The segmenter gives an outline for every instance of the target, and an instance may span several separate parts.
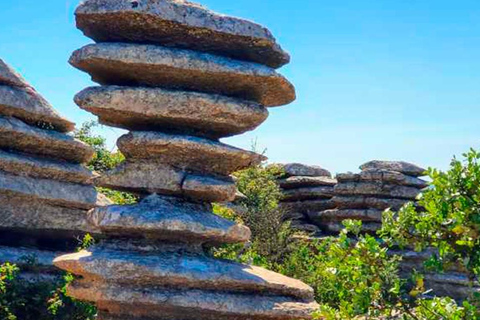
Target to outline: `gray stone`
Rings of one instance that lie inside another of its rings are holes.
[[[53,273],[57,273],[60,271],[54,267],[53,262],[56,256],[57,256],[63,253],[48,251],[40,250],[32,248],[17,248],[2,246],[0,246],[0,264],[8,262],[9,263],[14,264],[20,268],[24,271],[33,268],[37,271]],[[33,267],[31,262],[36,263]]]
[[[40,179],[14,175],[0,171],[0,193],[2,194],[19,196],[24,198],[28,201],[33,200],[43,201],[50,204],[69,208],[88,209],[95,207],[97,200],[97,193],[93,186],[83,185],[44,179]]]
[[[75,102],[82,108],[98,116],[101,123],[130,130],[170,131],[205,136],[215,138],[226,137],[243,133],[254,129],[266,120],[269,112],[262,106],[256,103],[213,94],[206,94],[194,92],[165,90],[157,88],[105,86],[88,88],[76,95]]]
[[[307,216],[303,213],[294,211],[288,211],[284,213],[283,218],[286,220],[304,220],[306,217]]]
[[[20,120],[14,118],[0,117],[0,149],[10,149],[37,155],[54,158],[76,163],[86,163],[93,157],[94,151],[86,144],[68,135],[54,131],[45,130],[29,126]]]
[[[223,175],[228,175],[241,169],[260,164],[266,157],[252,152],[243,150],[218,142],[202,138],[190,136],[163,134],[159,132],[132,132],[121,137],[117,142],[120,151],[129,159],[147,159],[190,171]]]
[[[30,86],[23,77],[7,64],[4,60],[0,59],[0,85],[6,85],[20,87],[25,87],[23,88],[30,87]]]
[[[146,287],[138,288],[109,283],[78,281],[68,287],[67,291],[69,295],[79,300],[96,302],[97,306],[100,310],[106,310],[113,315],[136,317],[145,317],[157,319],[208,320],[249,320],[253,319],[286,320],[301,320],[312,319],[311,315],[319,306],[313,302],[302,302],[297,299],[281,296],[255,295],[248,295],[236,293],[195,290],[174,290],[176,289]]]
[[[283,200],[286,201],[311,200],[309,199],[328,199],[333,197],[334,193],[334,188],[330,186],[322,186],[320,187],[304,188],[284,190],[283,195]]]
[[[334,186],[337,184],[337,180],[333,179],[329,177],[321,176],[317,177],[297,176],[293,176],[288,178],[278,180],[280,187],[284,189],[291,189],[307,187],[328,186]]]
[[[391,198],[400,199],[415,200],[421,191],[417,188],[413,187],[402,186],[385,184],[361,182],[352,182],[350,183],[340,183],[335,186],[335,193],[338,195],[353,195],[370,196],[387,197]]]
[[[70,60],[72,65],[92,75],[92,80],[101,84],[132,86],[142,85],[169,89],[190,90],[224,95],[254,101],[268,107],[278,106],[287,104],[295,100],[295,90],[292,84],[274,70],[255,63],[240,61],[198,52],[150,45],[140,45],[120,43],[104,43],[100,44],[89,45],[74,52]]]
[[[187,198],[198,199],[208,202],[216,202],[231,201],[235,200],[237,189],[233,180],[227,178],[221,179],[209,176],[191,175],[187,175],[186,179],[183,181],[182,190]]]
[[[317,226],[304,221],[294,220],[291,224],[291,228],[297,231],[304,232],[310,234],[318,235],[321,234],[321,229]]]
[[[343,229],[344,231],[345,227],[342,222],[337,222],[331,221],[333,222],[327,222],[320,224],[319,225],[321,229],[329,233],[333,233],[335,234],[340,233]],[[362,223],[361,232],[363,233],[367,233],[369,234],[376,233],[377,230],[381,229],[382,225],[381,223],[375,222],[364,222]]]
[[[176,198],[152,195],[148,197],[138,204],[127,206],[113,206],[98,208],[90,212],[90,222],[105,233],[112,235],[127,235],[132,238],[136,237],[190,243],[230,243],[245,242],[249,240],[251,234],[248,228],[222,218],[213,214],[211,205],[192,203]]]
[[[308,215],[311,220],[315,222],[324,223],[327,221],[341,221],[349,219],[365,221],[372,222],[382,222],[382,211],[374,209],[333,209],[319,212],[309,212]]]
[[[91,184],[90,180],[94,177],[92,173],[80,164],[73,164],[66,162],[35,157],[24,154],[19,154],[0,150],[0,170],[4,171],[12,174],[36,178],[56,180],[67,182],[83,184]]]
[[[73,123],[60,116],[58,112],[54,110],[52,106],[39,94],[33,89],[28,87],[24,88],[18,88],[0,85],[0,115],[17,118],[29,124],[42,128],[51,129],[63,132],[73,131],[75,127]]]
[[[134,7],[131,1],[105,0],[89,0],[80,4],[76,11],[77,27],[83,31],[85,35],[99,42],[122,42],[149,43],[190,49],[214,53],[242,60],[246,60],[268,65],[275,68],[280,67],[290,61],[289,55],[277,44],[275,39],[267,29],[257,24],[247,20],[218,14],[192,2],[173,0],[138,0]]]
[[[144,253],[115,251],[99,247],[92,250],[83,251],[56,259],[54,265],[90,280],[106,280],[120,284],[143,287],[157,286],[168,287],[180,286],[184,288],[236,292],[260,293],[265,292],[302,299],[313,299],[313,290],[301,282],[255,266],[248,266],[224,260],[218,260],[197,254],[174,255],[170,252],[160,252]]]
[[[381,169],[377,170],[368,170],[357,174],[351,173],[338,174],[336,178],[340,183],[345,182],[375,182],[407,186],[415,187],[421,189],[425,188],[429,185],[426,181],[418,178],[406,175],[396,171],[392,171]]]
[[[426,169],[420,167],[414,164],[409,163],[401,161],[381,161],[375,160],[366,163],[359,167],[362,170],[383,170],[396,171],[408,175],[416,177],[422,176],[426,176]]]
[[[394,211],[398,211],[404,205],[410,201],[408,200],[400,199],[396,199],[380,198],[368,196],[337,196],[332,198],[332,200],[338,209],[372,209],[385,210],[389,208]]]
[[[306,165],[298,163],[290,163],[288,164],[281,164],[279,165],[283,170],[287,176],[287,177],[296,176],[322,177],[331,177],[331,173],[327,170],[319,166],[311,165]]]
[[[308,200],[289,202],[281,202],[279,206],[281,210],[288,211],[296,211],[300,212],[305,213],[313,211],[321,211],[335,208],[335,203],[330,199],[320,199],[318,200]]]

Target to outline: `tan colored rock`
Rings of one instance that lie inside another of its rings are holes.
[[[319,306],[313,302],[301,302],[296,299],[280,296],[251,295],[195,290],[184,290],[145,288],[136,288],[125,286],[120,286],[113,283],[108,284],[80,281],[68,287],[68,294],[80,300],[95,302],[100,310],[107,311],[113,315],[136,317],[146,317],[189,320],[248,320],[252,319],[273,320],[302,320],[311,319],[311,315]]]
[[[95,176],[92,173],[80,164],[74,164],[62,161],[51,160],[46,158],[42,158],[0,150],[0,170],[12,174],[31,177],[35,178],[56,180],[60,181],[83,184],[91,184],[90,180]]]
[[[170,131],[205,136],[215,138],[226,137],[243,133],[254,129],[266,120],[269,112],[262,106],[256,103],[213,94],[206,94],[188,91],[174,91],[157,88],[105,86],[88,88],[76,95],[75,102],[82,108],[98,116],[101,123],[130,130]]]
[[[414,177],[425,176],[427,170],[418,166],[417,165],[401,161],[381,161],[375,160],[366,163],[359,167],[362,170],[383,170],[396,171]]]
[[[319,212],[309,212],[308,215],[311,220],[315,222],[325,223],[325,221],[341,221],[349,219],[360,220],[366,222],[382,222],[382,211],[374,209],[333,209]]]
[[[371,170],[363,171],[357,174],[351,173],[338,174],[336,178],[340,183],[347,182],[373,182],[391,184],[414,187],[421,189],[426,188],[429,184],[424,180],[414,177],[406,175],[396,171],[392,171],[382,169],[378,170]]]
[[[4,60],[0,59],[0,85],[6,85],[20,87],[30,87],[30,86],[23,77],[7,64]]]
[[[283,201],[297,201],[301,200],[320,199],[329,199],[333,197],[334,193],[334,188],[330,186],[321,186],[319,187],[303,188],[283,190]]]
[[[64,160],[76,163],[86,163],[93,157],[94,151],[86,144],[68,135],[58,132],[40,129],[32,127],[17,119],[5,117],[0,117],[0,149],[11,149],[32,154]]]
[[[193,51],[168,48],[159,46],[118,43],[101,43],[103,44],[88,45],[74,52],[70,60],[72,65],[90,74],[93,81],[106,85],[141,86],[161,87],[168,89],[189,90],[224,95],[257,102],[267,107],[279,106],[287,104],[295,100],[295,90],[292,84],[272,69],[255,63],[245,62]]]
[[[421,192],[418,188],[395,185],[377,183],[369,182],[371,183],[363,182],[353,182],[349,183],[340,183],[335,187],[335,191],[336,195],[348,195],[371,196],[385,197],[398,199],[415,200],[420,193]]]
[[[278,180],[280,187],[284,189],[292,189],[309,187],[328,186],[334,186],[337,184],[337,180],[329,177],[323,176],[316,177],[300,176],[294,176]]]
[[[101,281],[106,280],[127,286],[148,287],[152,286],[173,287],[181,287],[187,289],[196,289],[234,292],[263,293],[267,292],[302,299],[313,299],[313,290],[301,282],[255,266],[247,266],[233,262],[221,261],[201,255],[185,253],[181,256],[173,255],[169,252],[161,252],[143,253],[114,251],[98,247],[90,251],[83,251],[55,259],[55,265],[60,268],[76,274],[92,281]]]
[[[80,4],[76,11],[77,26],[87,36],[98,42],[121,42],[150,43],[209,52],[242,60],[247,60],[264,64],[277,68],[289,62],[290,56],[277,44],[275,39],[267,29],[257,24],[247,20],[218,14],[192,2],[173,0],[144,0],[133,3],[129,1],[107,0],[89,0]]]
[[[228,175],[241,169],[260,164],[266,157],[252,152],[243,150],[218,142],[198,137],[166,134],[158,132],[132,132],[121,137],[117,142],[120,151],[129,159],[150,159],[164,164],[173,166],[181,169],[190,170],[201,173],[208,173],[222,175]]]
[[[17,118],[31,125],[46,129],[51,129],[63,132],[73,131],[75,127],[73,123],[60,116],[59,114],[43,97],[30,87],[20,88],[5,86],[0,85],[0,115]]]
[[[90,212],[90,222],[104,233],[110,235],[128,236],[132,238],[143,238],[190,243],[235,243],[248,241],[251,235],[250,230],[246,227],[212,214],[212,209],[210,205],[193,203],[177,198],[152,195],[138,204],[127,206],[113,206],[98,208]]]

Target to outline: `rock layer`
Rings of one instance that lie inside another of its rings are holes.
[[[268,114],[265,107],[283,105],[296,98],[293,86],[270,67],[256,63],[231,59],[231,57],[264,62],[276,66],[282,63],[273,56],[283,55],[268,32],[258,26],[239,19],[216,15],[189,2],[177,0],[147,0],[131,2],[121,1],[87,0],[77,9],[77,23],[84,32],[98,41],[124,41],[124,43],[101,43],[85,47],[75,52],[70,60],[73,65],[88,73],[104,87],[88,89],[77,95],[76,101],[82,108],[98,115],[103,123],[133,130],[118,140],[117,145],[126,158],[126,163],[94,181],[98,185],[139,193],[142,199],[139,203],[127,206],[111,206],[95,209],[89,213],[89,224],[107,238],[87,252],[60,257],[54,262],[57,266],[82,277],[68,288],[69,294],[78,299],[96,303],[101,319],[119,320],[190,319],[286,320],[309,319],[317,306],[313,301],[312,289],[300,282],[265,270],[209,258],[203,247],[249,241],[250,229],[213,214],[210,201],[230,201],[235,198],[236,189],[230,176],[234,171],[258,164],[265,160],[263,156],[221,143],[217,139],[251,130],[263,122]]]

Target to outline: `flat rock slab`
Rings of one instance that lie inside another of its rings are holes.
[[[45,130],[29,126],[20,120],[14,118],[0,117],[0,149],[10,149],[32,154],[59,159],[75,163],[86,163],[93,157],[94,153],[93,149],[86,144],[68,135],[54,131]]]
[[[60,255],[63,253],[28,248],[14,247],[0,246],[0,264],[8,262],[14,264],[22,269],[22,271],[26,269],[33,268],[37,271],[48,272],[59,272],[59,270],[54,267],[53,262],[56,256]],[[30,262],[32,257],[35,257],[35,264],[33,267]]]
[[[82,184],[91,184],[90,180],[95,176],[88,170],[80,164],[74,164],[62,161],[58,161],[21,154],[10,152],[0,150],[0,170],[12,174],[37,178],[54,180]]]
[[[0,59],[0,85],[6,85],[26,88],[30,86],[25,79],[10,66],[4,61],[5,60]]]
[[[333,202],[338,209],[372,209],[385,210],[389,208],[394,211],[398,211],[402,207],[409,202],[409,200],[399,199],[395,199],[381,198],[366,196],[337,196],[332,198]]]
[[[0,171],[0,194],[13,195],[22,197],[29,201],[32,200],[43,201],[50,204],[65,207],[83,209],[87,210],[95,207],[97,200],[97,192],[93,186],[75,184],[58,181],[43,179],[39,179],[11,174]]]
[[[335,208],[335,203],[330,199],[321,199],[317,200],[313,200],[293,201],[289,201],[281,202],[279,206],[281,210],[288,211],[294,211],[303,213],[307,213],[313,211],[321,211]]]
[[[166,131],[217,138],[232,136],[253,130],[266,120],[268,116],[267,109],[256,103],[214,94],[206,94],[188,91],[174,91],[157,88],[105,86],[88,88],[76,95],[75,101],[81,108],[98,116],[101,123],[106,125],[118,127],[130,130],[151,131]]]
[[[335,191],[336,195],[350,195],[373,196],[400,199],[415,200],[416,198],[421,192],[418,188],[412,187],[403,186],[387,184],[360,182],[353,182],[349,183],[340,183],[335,186]]]
[[[190,174],[184,171],[159,163],[146,161],[136,162],[132,162],[126,161],[116,168],[104,174],[95,180],[95,185],[139,194],[158,194],[180,196],[184,196],[191,199],[209,202],[216,202],[231,201],[235,199],[236,189],[235,183],[229,178],[220,178]]]
[[[68,287],[67,291],[70,296],[82,301],[96,302],[98,308],[113,315],[136,317],[144,317],[164,319],[203,320],[249,320],[253,319],[272,320],[301,320],[312,319],[311,315],[319,306],[314,302],[303,302],[290,297],[278,296],[250,295],[235,293],[195,290],[180,290],[161,288],[157,289],[151,288],[140,288],[128,287],[111,283],[88,283],[84,281],[76,281]]]
[[[50,129],[62,132],[66,132],[73,131],[75,127],[74,123],[71,122],[60,116],[58,112],[39,94],[34,90],[28,87],[23,88],[0,85],[0,115],[17,118],[27,123],[41,128]]]
[[[331,177],[331,173],[327,170],[319,166],[312,165],[308,165],[297,163],[289,163],[287,164],[281,164],[277,165],[280,166],[288,178],[289,177],[296,176],[319,177]]]
[[[175,242],[198,243],[211,243],[215,244],[247,242],[251,234],[249,229],[213,214],[211,206],[205,204],[191,203],[178,198],[164,197],[154,195],[144,199],[141,203],[128,206],[113,206],[98,208],[90,212],[90,220],[92,224],[106,234],[143,238],[148,238]]]
[[[287,64],[290,60],[289,55],[279,46],[271,33],[265,28],[260,25],[247,20],[218,14],[192,2],[173,0],[142,0],[135,3],[125,0],[89,0],[80,4],[76,11],[77,26],[87,36],[98,42],[128,42],[157,44],[208,52],[226,56],[241,60],[251,61],[277,68]]]
[[[359,167],[362,170],[383,170],[396,171],[408,175],[415,177],[425,176],[427,170],[418,166],[417,165],[401,161],[381,161],[375,160],[366,163]]]
[[[240,61],[199,52],[149,45],[142,45],[119,43],[103,43],[86,46],[74,52],[69,62],[77,68],[86,72],[92,76],[92,80],[104,85],[141,86],[160,87],[168,89],[189,90],[224,95],[257,102],[267,107],[286,105],[295,100],[295,89],[291,83],[273,69],[255,63]]]
[[[329,177],[323,176],[316,177],[300,176],[294,176],[287,178],[278,180],[280,187],[284,189],[292,189],[308,187],[329,186],[334,186],[337,184],[337,180]]]
[[[319,212],[311,212],[307,214],[312,221],[324,224],[327,221],[341,221],[349,219],[365,221],[372,222],[382,222],[382,211],[374,209],[333,209]]]
[[[119,138],[117,142],[117,146],[127,159],[140,159],[156,161],[164,164],[173,166],[183,170],[222,175],[228,175],[238,170],[259,164],[267,158],[258,154],[233,147],[219,142],[197,137],[189,136],[164,134],[159,132],[132,132]]]
[[[334,187],[330,186],[322,186],[320,187],[303,188],[284,190],[283,193],[283,199],[281,200],[288,201],[310,200],[315,199],[328,199],[334,197]]]
[[[224,260],[218,260],[201,255],[189,254],[177,255],[170,252],[157,252],[149,254],[135,252],[117,251],[99,248],[93,248],[93,250],[79,252],[61,257],[55,260],[55,265],[61,269],[83,277],[85,279],[112,282],[128,286],[147,287],[154,286],[236,292],[260,293],[277,294],[302,299],[313,299],[313,289],[301,282],[258,267],[244,265]]]
[[[363,171],[357,174],[353,173],[348,173],[338,174],[336,178],[340,183],[345,182],[375,182],[407,186],[415,187],[421,189],[426,188],[429,184],[424,180],[420,179],[416,177],[406,175],[397,171],[393,171],[381,169],[379,170],[371,170]]]

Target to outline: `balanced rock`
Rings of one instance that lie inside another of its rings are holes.
[[[90,74],[93,81],[106,85],[143,86],[160,87],[170,89],[189,90],[224,95],[257,102],[267,107],[279,106],[292,102],[295,98],[295,90],[291,83],[272,69],[255,63],[240,61],[188,50],[174,49],[160,46],[119,43],[100,43],[102,44],[87,45],[73,54],[70,60],[72,65]]]
[[[384,170],[385,169],[375,170],[370,169],[357,174],[351,173],[338,174],[336,178],[339,182],[369,182],[391,184],[396,185],[413,187],[422,189],[428,186],[428,182],[424,180],[398,172],[394,171]]]
[[[373,170],[384,170],[395,171],[411,176],[415,177],[424,176],[427,170],[418,166],[417,165],[401,161],[381,161],[375,160],[366,163],[359,168],[364,171]]]
[[[242,19],[218,14],[191,2],[180,0],[143,0],[134,2],[123,0],[90,0],[82,3],[76,10],[77,26],[87,36],[98,42],[123,42],[148,43],[197,50],[260,63],[276,68],[288,63],[290,59],[289,55],[281,49],[270,32],[265,28],[255,23]]]
[[[288,164],[280,165],[281,169],[283,170],[287,177],[299,176],[316,177],[331,177],[331,173],[327,170],[319,166],[311,165],[306,165],[298,163],[290,163]]]

